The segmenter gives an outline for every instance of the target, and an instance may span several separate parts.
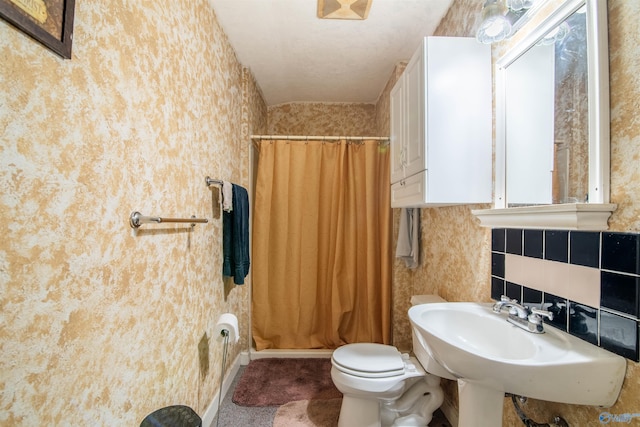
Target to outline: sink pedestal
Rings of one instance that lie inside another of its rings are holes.
[[[498,427],[502,426],[502,422],[504,399],[504,392],[493,389],[477,383],[458,379],[459,411],[459,427]]]

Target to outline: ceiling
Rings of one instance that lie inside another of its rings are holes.
[[[395,64],[409,59],[424,36],[432,35],[454,0],[373,0],[367,20],[317,19],[317,0],[210,0],[220,24],[227,35],[242,65],[249,68],[255,77],[269,106],[289,102],[338,102],[371,103],[376,101],[392,73]]]

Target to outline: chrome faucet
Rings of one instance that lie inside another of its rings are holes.
[[[515,315],[516,315],[520,318],[526,319],[529,313],[527,308],[519,304],[516,299],[511,299],[503,294],[500,301],[495,303],[493,307],[493,312],[500,313],[504,307],[509,308],[509,313]]]
[[[505,306],[509,311],[507,321],[520,328],[533,333],[544,333],[543,324],[543,317],[546,317],[552,320],[554,314],[548,311],[535,308],[529,308],[518,303],[518,301],[502,295],[500,300],[493,305],[493,312],[500,313]]]

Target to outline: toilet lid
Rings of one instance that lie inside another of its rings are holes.
[[[395,347],[387,345],[371,343],[357,343],[344,345],[333,352],[332,359],[333,365],[339,370],[352,375],[374,378],[388,377],[404,374],[404,362],[400,353]]]

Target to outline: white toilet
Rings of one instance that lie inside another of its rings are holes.
[[[331,376],[336,388],[344,394],[337,427],[355,427],[428,426],[434,411],[439,408],[443,400],[443,393],[440,385],[440,377],[455,379],[450,373],[429,356],[429,351],[417,333],[413,333],[413,344],[414,352],[419,360],[406,354],[402,354],[393,346],[370,343],[347,344],[333,351]],[[412,297],[411,301],[413,305],[446,301],[435,295],[421,295]]]

